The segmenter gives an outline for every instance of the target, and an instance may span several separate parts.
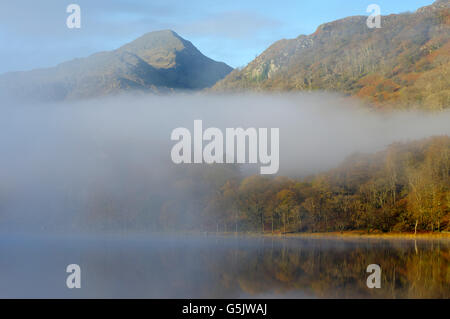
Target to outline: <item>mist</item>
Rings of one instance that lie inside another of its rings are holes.
[[[114,232],[161,231],[160,225],[172,222],[160,218],[161,210],[183,212],[183,219],[176,215],[181,228],[197,223],[192,217],[199,208],[198,199],[202,194],[211,190],[211,182],[219,184],[237,174],[247,175],[259,173],[259,165],[240,164],[238,168],[232,165],[173,164],[170,155],[174,142],[170,138],[172,130],[182,126],[192,131],[194,120],[202,119],[204,131],[207,127],[228,128],[280,128],[279,176],[302,177],[333,168],[354,153],[372,153],[383,149],[393,142],[403,142],[438,135],[450,135],[450,112],[426,113],[416,111],[376,112],[342,96],[321,93],[309,94],[251,94],[239,95],[177,94],[161,96],[141,96],[125,95],[87,101],[30,105],[5,100],[0,109],[0,148],[1,152],[0,171],[0,228],[2,232],[32,233],[43,234],[51,232],[68,233],[110,231]],[[225,168],[223,172],[207,182],[195,178],[210,174],[211,167]]]

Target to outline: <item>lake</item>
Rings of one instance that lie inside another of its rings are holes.
[[[0,298],[6,298],[450,298],[450,240],[420,240],[299,237],[257,237],[165,235],[161,236],[120,236],[50,237],[0,236]],[[66,285],[66,267],[70,264],[78,264],[81,269],[81,289],[68,289]],[[368,288],[366,282],[368,275],[366,269],[369,264],[378,264],[381,268],[381,288]]]

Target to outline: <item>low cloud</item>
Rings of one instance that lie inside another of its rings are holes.
[[[202,119],[204,128],[280,128],[280,175],[299,177],[329,169],[336,166],[352,153],[379,151],[394,142],[414,140],[435,135],[450,135],[450,112],[432,114],[413,111],[382,114],[365,109],[339,96],[325,94],[233,95],[176,94],[165,96],[124,96],[79,102],[42,105],[20,105],[11,101],[5,101],[0,109],[0,148],[2,156],[0,164],[0,215],[3,229],[22,231],[30,230],[45,232],[49,229],[63,231],[89,227],[106,227],[118,219],[121,227],[154,229],[146,214],[159,214],[162,203],[182,203],[187,208],[205,189],[195,183],[191,185],[185,176],[205,172],[199,164],[174,164],[171,159],[171,150],[175,142],[170,139],[172,129],[183,127],[193,130],[194,119]],[[259,165],[242,165],[243,174],[259,174]]]

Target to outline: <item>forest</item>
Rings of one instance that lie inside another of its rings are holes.
[[[370,232],[437,232],[450,230],[450,136],[436,136],[426,139],[412,142],[392,144],[383,151],[373,154],[354,154],[338,167],[323,173],[299,179],[278,176],[273,178],[258,175],[243,177],[231,168],[219,178],[213,175],[209,176],[210,184],[204,197],[199,203],[202,208],[199,212],[199,222],[191,225],[193,229],[205,231],[234,232],[289,233],[302,232],[329,232],[359,230]],[[168,205],[162,209],[160,219],[164,228],[169,229],[174,225],[168,221],[177,215]],[[220,179],[225,182],[220,186]]]
[[[345,159],[338,167],[309,176],[250,175],[237,164],[199,164],[183,166],[173,164],[170,175],[163,174],[161,181],[137,167],[117,177],[97,180],[81,208],[86,214],[74,214],[70,224],[89,231],[175,232],[247,233],[272,234],[340,232],[387,233],[425,233],[450,231],[450,136],[442,135],[419,140],[392,144],[380,152],[354,154]]]

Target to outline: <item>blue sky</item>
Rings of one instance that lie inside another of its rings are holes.
[[[380,5],[382,15],[412,11],[420,7],[431,4],[434,0],[323,0],[319,1],[307,0],[228,0],[222,1],[210,0],[57,0],[12,0],[0,2],[0,73],[51,66],[76,57],[83,57],[99,51],[115,49],[147,32],[163,29],[171,29],[190,41],[206,55],[216,60],[223,61],[234,67],[244,66],[275,41],[284,38],[294,38],[301,34],[312,34],[320,24],[353,15],[367,15],[366,10],[368,5],[374,3]],[[66,8],[71,2],[81,6],[81,29],[68,29],[65,22],[68,15]]]

